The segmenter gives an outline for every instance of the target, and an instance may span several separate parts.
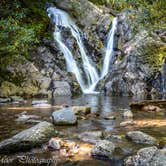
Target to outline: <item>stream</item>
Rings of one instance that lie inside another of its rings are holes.
[[[61,134],[63,139],[70,140],[79,143],[82,148],[81,153],[73,156],[63,157],[59,152],[55,151],[49,151],[44,144],[41,148],[36,148],[29,151],[31,152],[17,153],[9,157],[14,158],[19,155],[32,156],[38,159],[53,159],[57,162],[51,165],[90,165],[94,166],[99,165],[110,165],[121,166],[124,158],[134,153],[139,149],[146,146],[144,145],[138,145],[131,142],[125,139],[126,132],[135,129],[140,130],[157,138],[159,141],[166,142],[166,137],[165,139],[166,131],[163,124],[162,126],[165,116],[158,116],[144,112],[134,113],[134,120],[139,122],[137,127],[133,126],[128,127],[120,126],[121,121],[122,122],[126,120],[122,117],[124,109],[129,109],[129,103],[132,101],[137,101],[144,100],[139,98],[119,97],[111,97],[100,95],[83,95],[72,98],[68,97],[58,97],[53,100],[48,101],[53,105],[58,105],[81,106],[87,105],[91,106],[92,114],[87,117],[80,119],[76,126],[56,126],[56,128]],[[41,117],[37,120],[46,121],[51,121],[51,114],[55,109],[34,109],[31,105],[32,100],[28,100],[27,104],[20,105],[16,107],[18,105],[8,104],[4,104],[0,106],[0,139],[1,141],[14,135],[21,131],[34,125],[34,123],[27,123],[16,121],[18,114],[25,112],[29,115],[35,115]],[[102,131],[108,134],[114,135],[114,137],[110,138],[112,142],[114,142],[117,147],[112,157],[109,161],[104,159],[93,159],[90,155],[91,144],[81,142],[77,137],[81,133],[86,131]],[[16,161],[11,165],[22,165]],[[152,121],[150,125],[145,123],[148,120]],[[115,117],[109,120],[108,117]],[[153,127],[153,121],[156,124]]]

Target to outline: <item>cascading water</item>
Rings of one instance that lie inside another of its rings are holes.
[[[113,48],[114,34],[116,29],[117,19],[114,19],[113,24],[108,37],[108,42],[106,50],[106,54],[104,59],[103,66],[101,74],[101,77],[99,77],[98,73],[94,64],[93,63],[86,54],[86,51],[82,41],[79,28],[78,28],[68,15],[67,13],[55,7],[49,7],[47,10],[48,15],[55,26],[54,36],[54,40],[58,43],[60,49],[63,53],[66,61],[68,71],[74,73],[79,84],[84,94],[85,93],[96,93],[95,88],[100,79],[102,79],[108,72],[110,63],[113,56]],[[79,69],[71,51],[70,50],[63,41],[61,33],[62,31],[62,27],[69,28],[73,37],[74,37],[78,45],[80,52],[83,64],[83,69],[85,72],[87,80],[87,84],[85,84]]]
[[[115,33],[117,26],[117,18],[114,18],[112,22],[112,28],[111,28],[107,38],[107,41],[106,52],[103,64],[103,66],[101,74],[101,79],[108,74],[110,65],[111,64],[113,63],[114,53],[114,49],[113,51],[114,45],[114,39]]]

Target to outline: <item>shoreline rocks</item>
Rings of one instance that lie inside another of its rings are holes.
[[[1,142],[0,143],[0,153],[3,154],[16,152],[21,151],[25,151],[30,150],[30,149],[35,147],[40,146],[44,143],[48,141],[50,138],[52,136],[56,134],[53,124],[49,123],[50,122],[43,121],[34,126],[19,133],[10,138],[5,140]]]

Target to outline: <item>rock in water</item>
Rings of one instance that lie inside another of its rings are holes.
[[[11,102],[11,99],[9,98],[0,98],[0,103],[4,103]]]
[[[102,131],[90,131],[88,132],[84,132],[82,133],[78,136],[80,140],[85,141],[83,142],[94,143],[94,145],[97,141],[101,140],[102,134],[103,136]]]
[[[91,113],[91,107],[87,106],[73,106],[72,109],[76,115],[86,115]]]
[[[133,118],[133,112],[132,114],[131,110],[129,110],[125,109],[123,115],[124,118]]]
[[[54,125],[48,122],[44,121],[45,122],[41,122],[34,126],[21,132],[17,134],[11,138],[5,140],[1,142],[0,143],[0,153],[9,153],[21,151],[25,151],[30,149],[34,147],[40,146],[43,143],[47,142],[51,136],[55,135],[56,133],[54,129]]]
[[[73,125],[77,123],[77,116],[76,118],[74,111],[73,113],[72,108],[63,108],[63,109],[56,111],[54,111],[52,115],[53,121],[54,124],[57,125]]]
[[[46,100],[34,100],[33,102],[32,100],[32,105],[38,105],[43,104],[47,104],[49,102]]]
[[[138,151],[136,155],[128,157],[125,161],[124,164],[126,166],[165,166],[166,164],[166,154],[161,150],[157,149],[157,147],[153,146],[154,147],[143,148]]]
[[[152,145],[156,143],[156,139],[153,137],[147,134],[140,131],[131,131],[126,134],[126,138],[128,138],[128,139],[133,141],[134,143],[143,144],[147,144]]]
[[[59,150],[61,148],[62,144],[62,140],[58,138],[51,138],[48,145],[48,148],[52,150]]]
[[[96,157],[94,156],[101,157],[109,157],[107,158],[111,157],[112,154],[115,149],[115,145],[111,142],[106,140],[102,140],[98,142],[97,142],[95,146],[93,147],[91,152],[92,156]]]

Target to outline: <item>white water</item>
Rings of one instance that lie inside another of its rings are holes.
[[[101,79],[108,74],[110,65],[113,63],[114,53],[114,49],[113,51],[114,45],[114,39],[115,33],[117,26],[117,18],[114,18],[112,22],[112,26],[108,35],[107,39],[106,54],[104,59],[103,66],[101,73]]]
[[[74,73],[79,84],[84,94],[85,93],[96,93],[95,90],[96,86],[100,79],[101,79],[108,73],[109,67],[113,53],[113,47],[114,35],[116,28],[117,21],[118,20],[114,19],[112,27],[108,37],[108,42],[106,50],[106,54],[104,60],[103,66],[101,74],[101,77],[99,77],[98,73],[95,66],[92,61],[93,60],[90,60],[86,53],[86,51],[81,38],[79,29],[71,19],[66,12],[63,11],[54,7],[49,7],[47,10],[48,15],[55,26],[54,36],[54,40],[58,43],[60,49],[63,53],[65,58],[68,71]],[[73,37],[74,37],[78,45],[80,51],[83,64],[83,68],[86,75],[87,80],[86,84],[83,79],[79,69],[71,51],[70,50],[66,45],[63,40],[61,33],[62,29],[62,27],[69,28]]]

